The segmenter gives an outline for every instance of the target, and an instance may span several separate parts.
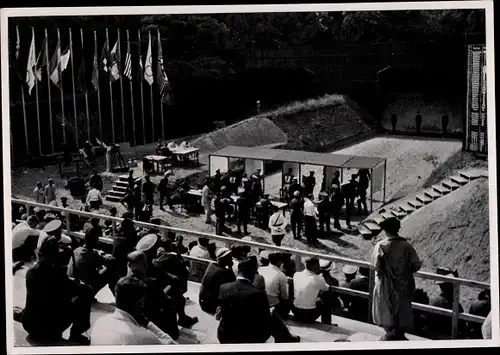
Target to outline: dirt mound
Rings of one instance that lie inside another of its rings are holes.
[[[224,128],[215,131],[207,134],[193,141],[192,145],[199,148],[203,151],[214,151],[229,145],[242,146],[257,146],[286,143],[288,137],[278,126],[268,119],[263,117],[253,117]]]
[[[445,267],[457,269],[460,277],[480,281],[489,282],[490,276],[490,260],[488,179],[480,178],[457,190],[414,212],[402,224],[401,235],[409,239],[423,260],[423,267],[426,271],[435,272],[437,267]],[[464,306],[475,298],[479,290],[468,289],[464,287],[461,292],[461,301]],[[437,294],[438,288],[433,281],[427,282],[431,287],[425,289],[433,295]]]

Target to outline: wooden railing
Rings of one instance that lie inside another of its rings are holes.
[[[141,227],[158,229],[164,232],[170,231],[181,235],[208,239],[230,244],[246,245],[255,248],[286,253],[303,257],[315,257],[337,263],[369,268],[369,292],[358,291],[342,287],[332,287],[337,293],[369,299],[368,320],[371,322],[373,289],[375,277],[373,266],[365,261],[301,250],[277,246],[207,233],[165,226],[160,226],[153,224],[133,220],[134,225]],[[419,271],[414,276],[434,281],[451,283],[453,287],[453,304],[451,310],[413,302],[412,305],[414,309],[434,314],[451,317],[452,321],[451,332],[451,338],[458,339],[458,324],[460,320],[482,324],[486,318],[466,313],[459,313],[460,297],[460,287],[463,286],[480,289],[491,289],[488,283]],[[39,207],[48,211],[66,212],[66,227],[70,227],[70,215],[75,215],[112,221],[112,235],[115,236],[117,223],[123,222],[122,218],[80,211],[13,198],[11,202],[25,206],[28,212],[30,207]],[[83,232],[64,230],[66,234],[79,238],[83,238]],[[183,255],[188,259],[209,263],[211,260],[194,258],[187,255]],[[99,241],[106,244],[112,244],[114,239],[104,237]]]

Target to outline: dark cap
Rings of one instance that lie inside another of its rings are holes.
[[[134,218],[134,214],[131,212],[126,212],[122,214],[121,218],[126,219],[132,219]]]
[[[258,261],[256,256],[250,256],[238,263],[238,271],[244,272],[255,271],[257,270],[258,266]]]
[[[399,229],[401,226],[401,224],[399,220],[395,217],[389,217],[380,223],[380,227],[384,230],[399,230]]]

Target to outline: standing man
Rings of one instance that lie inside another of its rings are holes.
[[[238,233],[241,233],[241,228],[243,225],[243,235],[249,235],[247,228],[248,223],[250,216],[251,206],[251,202],[245,189],[241,189],[237,192],[239,192],[239,198],[236,203],[237,207],[238,221],[237,227],[238,229]]]
[[[55,201],[57,196],[56,193],[56,187],[54,183],[52,178],[50,178],[48,179],[48,183],[45,187],[44,192],[47,204],[50,204],[50,202]]]
[[[212,178],[212,186],[214,193],[218,193],[220,191],[221,185],[221,180],[222,176],[220,170],[221,169],[217,169],[214,176]]]
[[[416,129],[416,133],[419,134],[421,133],[422,118],[420,111],[417,111],[417,113],[415,117]]]
[[[101,205],[103,204],[103,199],[101,194],[96,185],[93,185],[91,190],[88,193],[86,200],[86,205],[90,206],[91,210],[99,210]]]
[[[229,209],[229,204],[228,200],[225,195],[226,189],[221,187],[221,190],[214,201],[215,212],[216,218],[216,235],[222,235],[225,227],[226,215]]]
[[[299,178],[295,177],[292,179],[292,183],[290,187],[288,193],[289,191],[290,200],[292,200],[295,195],[296,190],[300,194],[297,196],[301,196],[302,194],[302,188],[298,181],[298,179]]]
[[[396,129],[397,121],[398,119],[396,114],[394,110],[391,115],[391,122],[392,130],[392,134],[394,134],[396,133]]]
[[[449,122],[449,118],[448,114],[444,113],[443,113],[441,117],[442,125],[442,129],[443,135],[446,135],[447,133],[448,126]]]
[[[370,182],[370,173],[368,169],[361,169],[358,174],[359,178],[358,187],[358,192],[359,198],[357,202],[358,206],[358,214],[361,215],[363,213],[368,216],[367,204],[366,200],[367,194],[367,190],[369,186]],[[362,209],[363,206],[363,211]]]
[[[155,186],[150,180],[150,176],[146,174],[145,179],[145,181],[143,186],[142,191],[144,203],[150,206],[153,205],[154,200],[154,196]]]
[[[318,211],[319,219],[320,234],[324,237],[325,229],[325,225],[326,227],[326,232],[329,233],[331,232],[330,225],[331,205],[327,194],[323,192],[319,194],[321,195],[321,201],[319,202],[317,207]]]
[[[42,184],[41,182],[37,182],[36,187],[34,190],[35,201],[38,203],[40,203],[44,204],[46,201],[46,199]]]
[[[273,206],[274,213],[270,216],[268,222],[268,226],[270,230],[273,243],[277,246],[281,246],[281,243],[285,236],[286,232],[286,220],[282,212],[277,206]]]
[[[290,203],[291,219],[290,221],[292,230],[293,238],[299,240],[301,239],[302,220],[304,203],[300,195],[300,191],[295,191],[293,194],[294,196]]]
[[[202,195],[201,202],[203,206],[205,214],[205,223],[207,224],[211,224],[211,215],[212,211],[211,208],[212,194],[210,190],[209,183],[209,179],[205,179],[202,190]]]
[[[136,220],[140,220],[140,219],[142,212],[143,207],[142,196],[142,187],[141,180],[137,180],[139,181],[136,181],[134,189],[132,193],[133,197],[134,209],[134,216]]]
[[[313,194],[315,185],[316,185],[316,180],[314,176],[314,171],[310,171],[310,175],[304,178],[304,191],[306,195]]]
[[[316,213],[316,207],[313,202],[313,194],[310,192],[304,200],[304,207],[305,227],[305,231],[307,242],[312,244],[316,242],[317,227],[316,220],[317,211]]]
[[[160,206],[160,210],[164,211],[163,204],[164,200],[166,199],[167,204],[171,207],[170,199],[168,183],[168,179],[170,175],[170,170],[166,172],[165,172],[164,176],[160,181],[157,188],[159,192],[160,196],[160,200],[159,202]]]
[[[283,187],[287,195],[287,197],[290,196],[290,187],[292,184],[294,177],[293,172],[293,168],[289,168],[287,173],[283,176]]]
[[[102,178],[97,172],[95,169],[94,169],[89,181],[89,182],[91,186],[95,186],[97,190],[102,191],[103,187],[103,183]]]
[[[354,204],[355,198],[357,194],[358,188],[358,184],[356,180],[357,175],[352,173],[351,178],[351,179],[349,183],[343,186],[344,188],[344,193],[346,201],[346,212],[345,210],[346,218],[346,223],[348,228],[351,229],[351,218],[352,212],[354,208]]]
[[[340,188],[339,187],[340,185],[333,184],[332,187],[332,193],[330,197],[332,215],[334,220],[334,224],[333,225],[337,230],[341,230],[340,220],[340,216],[342,208],[344,204],[344,197]]]
[[[333,185],[337,185],[337,188],[341,186],[340,177],[340,171],[336,170],[334,173],[334,176],[331,181],[330,188],[333,188]]]

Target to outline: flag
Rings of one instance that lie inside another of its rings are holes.
[[[70,58],[71,53],[69,48],[67,48],[66,51],[62,55],[60,61],[61,72],[65,70],[67,68]]]
[[[20,40],[19,29],[17,25],[16,27],[16,42],[15,59],[12,64],[12,68],[13,72],[15,75],[16,79],[20,80],[21,82],[23,81],[22,77],[21,70],[19,63],[20,45]]]
[[[130,80],[132,80],[132,70],[131,53],[130,42],[131,41],[127,40],[127,50],[125,59],[125,63],[123,75],[124,75]]]
[[[160,95],[163,96],[164,92],[167,87],[168,83],[169,83],[168,78],[164,69],[163,61],[162,48],[160,37],[160,35],[158,32],[158,52],[157,73],[157,82],[159,86],[160,90]]]
[[[16,28],[16,46],[15,59],[17,60],[19,59],[20,47],[20,40],[19,29],[17,25]]]
[[[151,35],[149,32],[149,41],[148,48],[145,61],[144,75],[144,79],[151,85],[153,84],[153,80],[152,61],[152,50]]]
[[[99,66],[98,62],[97,51],[94,54],[93,63],[92,79],[91,80],[95,90],[97,90],[99,85]],[[96,45],[96,50],[97,50],[97,46]]]
[[[84,57],[82,53],[82,56],[76,79],[76,86],[79,91],[83,92],[87,92],[86,82],[85,73]]]
[[[49,64],[49,68],[51,73],[50,78],[55,85],[59,87],[62,81],[62,73],[67,67],[70,57],[70,51],[69,46],[62,55],[61,52],[60,43],[58,43],[54,54]]]
[[[120,70],[119,66],[120,58],[118,58],[119,48],[120,44],[118,40],[117,41],[113,47],[110,54],[110,64],[109,68],[110,78],[111,81],[115,81],[119,79],[120,77]]]
[[[28,58],[26,73],[26,77],[25,81],[28,86],[28,92],[31,96],[31,92],[35,84],[35,76],[34,69],[36,65],[35,43],[34,31],[32,34],[32,39],[29,51]]]
[[[46,66],[47,64],[47,58],[45,50],[46,44],[46,38],[45,38],[37,58],[36,65],[36,71],[35,75],[37,80],[40,81],[42,80],[42,68]]]
[[[104,43],[101,53],[100,63],[103,70],[108,73],[109,71],[109,66],[110,62],[109,57],[109,51],[107,45],[107,43]]]

